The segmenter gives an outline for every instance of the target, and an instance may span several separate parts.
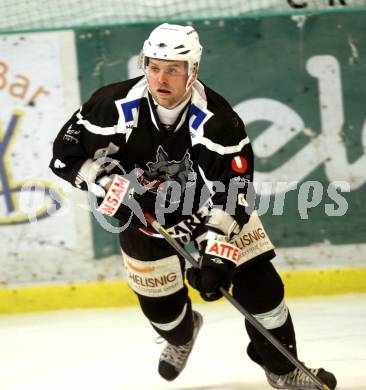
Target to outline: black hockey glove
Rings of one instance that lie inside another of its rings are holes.
[[[231,275],[240,256],[239,249],[235,246],[223,240],[209,239],[210,240],[205,240],[201,243],[200,258],[200,268],[189,268],[187,271],[187,279],[191,286],[199,291],[202,298],[207,301],[214,301],[221,298],[222,294],[219,290],[220,286],[226,289],[229,289],[231,282]],[[218,239],[220,236],[216,236]]]
[[[218,288],[223,287],[227,290],[231,284],[231,276],[232,272],[240,258],[239,248],[227,242],[240,232],[240,227],[231,215],[220,209],[212,208],[204,226],[209,230],[206,234],[206,239],[201,242],[200,247],[200,268],[191,268],[187,270],[187,278],[192,287],[200,291],[201,297],[207,301],[213,301],[223,297]]]

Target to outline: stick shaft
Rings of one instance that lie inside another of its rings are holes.
[[[260,333],[277,349],[296,367],[308,376],[320,390],[331,390],[324,384],[308,369],[277,340],[266,328],[234,298],[227,290],[220,286],[220,291],[223,295],[247,320],[256,330]],[[195,258],[178,243],[151,214],[145,213],[144,215],[149,224],[159,233],[160,233],[169,244],[185,259],[195,268],[199,267],[198,263]]]

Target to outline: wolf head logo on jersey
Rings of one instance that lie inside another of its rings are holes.
[[[190,153],[187,150],[181,160],[169,160],[168,155],[164,150],[162,146],[160,145],[157,150],[156,157],[156,162],[147,162],[148,171],[143,169],[143,172],[139,179],[141,184],[150,191],[156,193],[158,189],[162,187],[164,183],[174,181],[180,184],[181,188],[181,194],[183,194],[187,187],[194,184],[196,179],[196,174],[193,169],[193,163],[190,157]]]

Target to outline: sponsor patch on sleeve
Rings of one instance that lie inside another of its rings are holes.
[[[205,253],[214,256],[218,257],[231,261],[237,265],[240,259],[240,251],[235,245],[222,241],[211,239],[212,240],[208,240],[205,251]]]

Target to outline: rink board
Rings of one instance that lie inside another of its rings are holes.
[[[297,296],[365,291],[366,246],[364,233],[366,184],[364,169],[366,165],[365,146],[366,122],[364,106],[365,90],[358,86],[365,84],[364,12],[345,14],[308,15],[304,18],[287,16],[194,22],[206,51],[201,64],[202,81],[224,95],[243,118],[253,145],[256,161],[255,181],[265,182],[271,179],[281,181],[281,175],[297,183],[297,188],[285,193],[283,213],[278,212],[282,194],[280,188],[258,189],[259,206],[266,229],[277,248],[276,267],[281,271],[292,270],[283,274],[289,296]],[[141,43],[154,25],[140,25],[70,31],[0,36],[0,73],[4,82],[0,84],[0,132],[3,167],[1,174],[5,186],[0,193],[0,287],[0,312],[47,310],[69,307],[125,306],[137,303],[126,285],[117,236],[101,229],[94,220],[88,208],[87,196],[51,174],[48,165],[52,152],[51,144],[62,124],[74,111],[97,87],[136,75],[136,62]],[[318,184],[319,205],[304,209],[301,205],[309,182]],[[342,179],[350,185],[349,190],[335,195],[333,183]],[[49,205],[51,189],[55,198]],[[20,194],[25,180],[28,184]],[[277,55],[286,51],[286,56]]]
[[[136,298],[126,282],[122,281],[106,282],[79,284],[21,288],[0,288],[0,314],[20,313],[26,312],[81,308],[123,307],[134,306],[138,303]],[[366,268],[359,269],[354,268],[350,269],[318,270],[295,272],[280,272],[286,291],[286,297],[305,297],[327,295],[358,293],[366,293]],[[197,292],[190,287],[190,296],[193,302],[203,302]]]

